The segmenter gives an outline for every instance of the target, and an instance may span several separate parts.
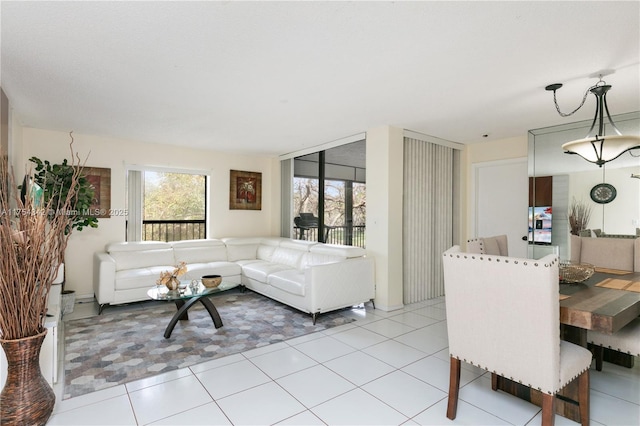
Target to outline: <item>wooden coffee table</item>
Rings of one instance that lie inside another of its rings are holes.
[[[207,288],[198,280],[198,288],[191,288],[188,281],[181,281],[179,289],[171,291],[162,285],[148,290],[147,294],[151,299],[161,301],[173,301],[176,305],[177,311],[173,316],[165,330],[164,337],[168,339],[171,335],[172,331],[179,320],[188,320],[188,311],[196,302],[200,302],[205,307],[213,321],[214,325],[216,329],[223,326],[220,316],[216,308],[207,296],[228,290],[240,286],[237,283],[223,282],[216,288]]]

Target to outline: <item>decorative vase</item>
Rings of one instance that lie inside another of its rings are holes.
[[[165,284],[167,288],[171,291],[174,291],[178,289],[180,283],[177,277],[171,277]]]
[[[3,425],[45,425],[53,410],[55,402],[55,395],[53,390],[47,382],[41,372],[39,358],[41,347],[47,332],[46,328],[41,334],[14,340],[0,340],[0,344],[4,351],[7,359],[8,371],[6,383],[0,395],[0,420]]]

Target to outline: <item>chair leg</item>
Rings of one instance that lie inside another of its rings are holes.
[[[542,426],[553,426],[555,419],[555,395],[550,395],[543,392],[542,399]]]
[[[598,371],[602,371],[604,354],[604,347],[600,345],[594,345],[593,348],[593,353],[596,363],[596,370]]]
[[[491,373],[491,387],[493,391],[497,391],[498,387],[497,388],[498,382],[498,375],[495,373]]]
[[[450,420],[454,420],[456,418],[459,389],[461,369],[461,361],[453,357],[450,357],[450,379],[448,400],[447,411],[447,416]]]
[[[587,370],[578,377],[578,399],[579,405],[580,421],[582,426],[588,426],[590,421],[590,377],[589,370]]]

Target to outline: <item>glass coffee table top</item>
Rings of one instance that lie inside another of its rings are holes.
[[[229,290],[239,286],[241,284],[228,282],[223,282],[218,286],[214,288],[207,288],[199,280],[187,281],[181,281],[178,289],[174,290],[170,290],[165,286],[157,286],[148,290],[147,294],[151,299],[161,301],[172,301],[176,304],[177,310],[165,330],[164,337],[168,339],[171,335],[172,331],[179,320],[188,320],[188,311],[196,302],[200,302],[208,312],[213,321],[215,328],[219,328],[223,326],[219,313],[211,301],[207,296]]]
[[[182,280],[178,289],[172,291],[163,285],[158,285],[155,287],[148,290],[147,295],[154,300],[168,300],[189,299],[195,297],[200,297],[217,293],[238,287],[241,284],[229,282],[222,282],[218,287],[212,288],[208,288],[203,285],[200,280],[195,280],[191,281],[187,280]],[[197,286],[192,285],[193,281],[197,282]]]

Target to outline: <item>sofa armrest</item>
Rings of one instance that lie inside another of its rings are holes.
[[[373,258],[361,257],[346,260],[339,262],[317,265],[312,266],[305,270],[306,280],[309,286],[307,290],[311,292],[311,312],[323,312],[362,303],[373,299],[375,295],[374,262]]]
[[[115,292],[115,283],[116,261],[107,253],[99,252],[94,254],[94,259],[93,282],[95,297],[100,305],[110,303],[114,300]]]

